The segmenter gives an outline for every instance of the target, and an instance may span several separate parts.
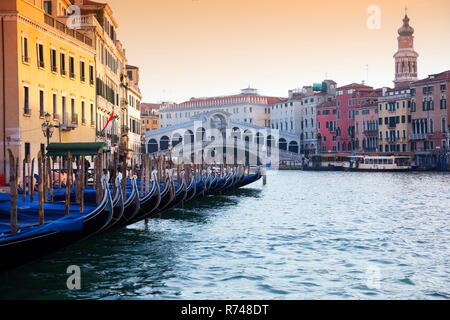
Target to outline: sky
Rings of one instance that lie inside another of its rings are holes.
[[[307,1],[299,0],[102,0],[109,4],[119,25],[118,36],[126,49],[128,63],[140,67],[140,88],[143,95],[143,102],[159,102],[164,101],[181,102],[194,97],[216,96],[240,93],[240,89],[250,86],[259,90],[262,95],[286,97],[288,90],[331,79],[337,82],[339,86],[364,81],[374,87],[393,86],[394,70],[394,54],[397,50],[397,30],[401,27],[406,7],[411,26],[415,29],[415,49],[419,54],[418,66],[419,78],[450,69],[450,0],[311,0]]]

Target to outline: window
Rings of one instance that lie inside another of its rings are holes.
[[[90,85],[94,85],[94,68],[91,64],[89,67],[89,77]]]
[[[94,107],[93,103],[91,103],[90,108],[90,113],[91,125],[94,125]]]
[[[445,91],[446,89],[446,84],[442,84],[441,86],[440,84],[440,89],[441,91]]]
[[[43,45],[38,43],[37,45],[36,43],[37,49],[37,57],[38,67],[43,68],[45,67],[44,58],[44,56]]]
[[[56,73],[57,71],[57,64],[56,60],[57,60],[56,54],[57,54],[55,49],[51,49],[50,52],[51,71]]]
[[[57,110],[57,94],[55,93],[54,92],[52,96],[53,110],[53,119],[58,119]]]
[[[28,46],[28,39],[25,37],[23,37],[22,40],[22,61],[25,63],[29,63],[30,59],[29,57]]]
[[[447,132],[446,119],[444,118],[442,118],[442,125],[441,129],[442,133],[446,133]]]
[[[85,63],[84,61],[80,61],[80,81],[85,82]]]
[[[81,110],[82,124],[85,124],[86,123],[85,118],[85,103],[83,100],[81,103]]]
[[[47,14],[52,15],[52,1],[44,1],[44,10]]]
[[[446,98],[444,97],[442,97],[440,101],[440,109],[447,109],[446,102]]]
[[[39,111],[40,117],[44,117],[45,112],[44,111],[44,92],[43,90],[39,90]]]
[[[65,57],[65,53],[61,53],[60,56],[60,69],[61,75],[65,76],[66,74],[66,68]]]
[[[26,161],[29,162],[30,160],[30,143],[28,143],[26,142],[24,146],[25,152],[24,156],[25,156]]]
[[[29,115],[31,114],[31,112],[29,104],[29,87],[25,86],[24,86],[24,114]]]
[[[74,57],[70,57],[69,60],[69,68],[70,78],[74,79],[75,77],[74,68],[75,70],[74,61]]]

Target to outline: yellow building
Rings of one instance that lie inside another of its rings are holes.
[[[393,89],[385,90],[383,96],[378,99],[378,117],[379,150],[382,152],[410,152],[409,136],[411,125],[411,95],[409,87],[406,86],[402,88],[400,87]]]
[[[67,0],[0,0],[0,46],[0,100],[2,104],[2,112],[0,112],[0,122],[3,126],[0,134],[4,147],[0,154],[2,160],[0,173],[5,173],[4,164],[8,161],[6,149],[10,148],[21,162],[26,156],[36,157],[39,150],[44,148],[47,142],[41,127],[47,113],[51,115],[51,124],[56,127],[49,142],[94,142],[96,134],[95,41],[80,31],[68,28],[67,18],[61,17],[66,14],[71,2]]]

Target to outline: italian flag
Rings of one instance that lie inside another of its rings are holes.
[[[116,121],[114,118],[114,111],[113,111],[110,116],[105,126],[102,131],[103,133],[106,129],[110,129],[112,125],[112,123]]]

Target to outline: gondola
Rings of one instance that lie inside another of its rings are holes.
[[[219,185],[214,191],[215,194],[221,194],[231,183],[232,179],[232,175],[231,173],[227,173],[227,175],[221,179],[221,181]]]
[[[187,202],[192,200],[193,199],[197,192],[197,177],[193,176],[192,178],[191,176],[191,181],[187,189],[187,193],[185,198],[184,201]]]
[[[155,177],[154,177],[151,189],[148,194],[143,197],[140,201],[140,206],[139,211],[135,218],[131,219],[131,223],[135,223],[144,219],[151,215],[157,208],[160,203],[161,199],[161,194],[160,190],[159,183]]]
[[[123,215],[124,211],[123,193],[119,183],[119,178],[117,177],[115,182],[116,186],[116,192],[112,201],[113,207],[113,215],[111,220],[109,224],[105,228],[102,232],[108,231],[108,230],[112,229],[115,225],[119,223]]]
[[[174,197],[170,203],[165,209],[166,210],[175,207],[179,204],[182,203],[186,196],[187,192],[184,176],[181,177],[181,182],[175,192],[175,193]]]
[[[102,183],[104,190],[103,198],[101,202],[95,209],[88,213],[73,213],[51,222],[49,222],[41,226],[29,227],[21,229],[18,233],[0,235],[0,271],[21,265],[32,260],[36,259],[76,242],[87,238],[103,230],[111,221],[113,214],[112,200],[108,184],[104,179]],[[51,204],[49,206],[58,206],[58,204]]]
[[[152,212],[151,215],[157,214],[161,212],[166,209],[173,199],[175,194],[174,189],[173,183],[171,178],[167,178],[166,182],[165,182],[163,191],[161,193],[161,199],[157,209]]]
[[[130,194],[124,203],[124,211],[122,216],[120,220],[116,225],[115,223],[115,227],[121,227],[129,224],[139,212],[140,204],[137,184],[136,181],[136,177],[133,177],[131,180],[132,189]]]

